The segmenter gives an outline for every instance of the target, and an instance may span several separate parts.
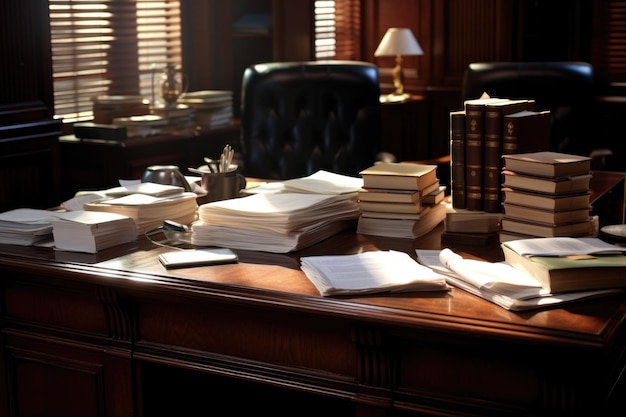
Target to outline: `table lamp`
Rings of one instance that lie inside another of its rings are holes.
[[[402,59],[402,55],[423,55],[423,51],[412,32],[409,28],[389,28],[382,39],[374,54],[375,57],[384,56],[396,56],[396,65],[392,72],[394,86],[396,89],[392,95],[399,99],[408,98],[409,95],[404,93]]]

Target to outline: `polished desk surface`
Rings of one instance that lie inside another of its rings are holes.
[[[626,410],[623,374],[626,367],[626,296],[615,296],[514,313],[461,290],[324,298],[300,269],[300,256],[356,253],[372,250],[402,250],[415,257],[414,249],[441,249],[442,224],[415,241],[358,235],[353,228],[296,253],[280,254],[236,250],[241,260],[236,264],[167,270],[156,260],[159,253],[169,250],[141,236],[139,241],[105,250],[95,255],[56,251],[52,249],[0,245],[0,346],[5,354],[0,359],[0,392],[0,415],[17,415],[3,411],[30,408],[43,374],[60,383],[48,387],[47,408],[63,414],[69,400],[83,407],[78,415],[104,415],[94,411],[106,403],[107,416],[145,416],[163,411],[184,414],[176,395],[185,395],[191,413],[207,402],[205,389],[190,398],[187,393],[199,387],[192,375],[228,377],[217,385],[231,387],[226,381],[253,381],[255,388],[211,389],[213,401],[222,397],[233,407],[264,387],[278,387],[312,396],[301,409],[311,411],[345,405],[345,415],[517,416],[606,415],[611,406],[619,416]],[[498,245],[490,247],[450,247],[464,256],[492,261],[503,260]],[[88,393],[79,403],[72,394],[78,388]],[[262,397],[248,401],[255,413]],[[290,410],[272,415],[294,415]],[[175,370],[193,370],[180,376]]]
[[[348,297],[323,298],[300,269],[299,256],[349,254],[372,250],[398,250],[406,252],[415,257],[414,248],[441,248],[440,237],[443,227],[441,223],[434,231],[416,240],[395,239],[360,235],[351,229],[309,248],[290,254],[279,254],[236,250],[240,261],[236,264],[166,270],[157,259],[157,254],[171,249],[155,245],[143,237],[134,244],[123,245],[102,251],[96,255],[60,252],[45,248],[24,248],[0,245],[4,265],[25,270],[51,267],[70,277],[82,280],[85,273],[116,287],[154,286],[162,294],[190,292],[207,298],[236,297],[240,302],[278,306],[283,309],[309,310],[346,317],[351,316],[360,320],[404,326],[434,327],[451,332],[465,331],[488,334],[494,338],[529,337],[535,342],[547,341],[551,343],[602,346],[611,343],[612,334],[610,330],[625,318],[626,300],[616,297],[524,312],[511,312],[454,287],[449,292],[388,294]],[[452,248],[465,257],[495,261],[502,260],[500,247],[464,247]]]

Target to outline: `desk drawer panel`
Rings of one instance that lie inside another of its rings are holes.
[[[249,306],[237,306],[208,302],[191,306],[178,304],[174,305],[166,305],[162,303],[142,302],[138,307],[139,341],[173,346],[170,354],[174,355],[177,347],[232,356],[279,365],[309,368],[345,375],[353,376],[357,358],[355,347],[351,339],[350,323],[341,320],[321,321],[305,314],[276,310],[272,311]]]

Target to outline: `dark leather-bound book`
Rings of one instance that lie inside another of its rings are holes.
[[[483,210],[483,155],[484,139],[485,105],[499,101],[503,99],[491,98],[482,98],[473,100],[465,100],[464,107],[466,118],[465,143],[465,148],[466,174],[465,178],[466,190],[466,208],[470,210]]]
[[[549,150],[550,141],[551,117],[549,110],[539,111],[524,110],[503,116],[504,123],[503,128],[503,154],[510,154],[536,152]]]
[[[450,133],[451,177],[451,187],[452,205],[456,208],[465,208],[466,204],[465,163],[465,110],[450,111]]]
[[[501,212],[501,179],[503,144],[503,128],[504,116],[513,113],[526,110],[528,104],[528,100],[506,100],[493,103],[486,104],[485,109],[484,139],[483,156],[483,210],[487,212]]]

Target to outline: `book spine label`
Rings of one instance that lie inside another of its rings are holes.
[[[466,175],[465,179],[466,189],[466,208],[470,210],[483,210],[483,197],[482,193],[483,187],[483,171],[482,167],[483,159],[484,108],[484,105],[474,105],[466,104],[465,108],[466,116],[465,155],[466,165]]]
[[[501,145],[502,123],[502,107],[496,107],[486,106],[485,110],[484,133],[483,160],[483,210],[487,212],[500,212],[500,187],[501,183],[500,178],[501,165],[500,160],[502,146]]]
[[[454,208],[460,208],[464,209],[466,206],[466,195],[465,172],[466,167],[465,152],[465,112],[450,112],[450,130],[451,178],[451,186],[452,204]]]
[[[483,174],[483,210],[487,212],[498,213],[502,211],[502,197],[501,188],[502,182],[501,173],[503,166],[502,160],[503,148],[503,132],[504,116],[520,111],[525,110],[527,106],[527,102],[523,101],[512,101],[504,105],[486,105],[485,110],[484,135]]]

